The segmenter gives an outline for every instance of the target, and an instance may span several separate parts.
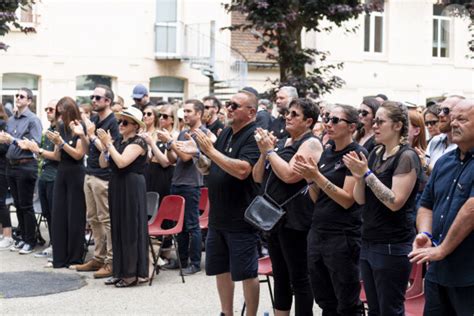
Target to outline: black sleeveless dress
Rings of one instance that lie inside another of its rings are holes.
[[[139,277],[144,278],[148,277],[148,230],[147,223],[146,190],[145,178],[143,174],[146,162],[146,155],[140,155],[131,164],[124,168],[119,169],[111,157],[109,160],[112,172],[109,184],[109,204],[111,223],[112,242],[114,255],[113,260],[113,276],[117,278]],[[137,144],[146,151],[147,145],[144,139],[138,136],[136,136],[122,143],[122,137],[115,141],[114,145],[119,153],[123,153],[127,146],[133,144]]]

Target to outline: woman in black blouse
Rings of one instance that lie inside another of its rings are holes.
[[[377,111],[374,123],[375,140],[380,145],[373,150],[368,159],[355,153],[351,153],[345,156],[344,161],[357,181],[354,190],[354,197],[359,204],[364,205],[363,212],[361,263],[361,270],[369,308],[369,315],[404,315],[404,301],[411,265],[407,256],[412,247],[412,242],[415,236],[414,223],[415,202],[418,186],[417,176],[420,171],[420,162],[416,153],[408,144],[407,138],[409,125],[408,111],[401,103],[385,101]]]
[[[312,135],[312,129],[318,118],[319,108],[309,99],[295,99],[290,104],[289,111],[286,117],[286,130],[290,136],[282,139],[275,144],[276,138],[265,130],[257,128],[256,137],[260,153],[259,159],[255,165],[252,173],[254,181],[268,187],[267,194],[278,203],[282,203],[290,198],[306,187],[307,183],[293,168],[296,155],[317,161],[322,151],[322,146],[319,140]],[[314,205],[308,195],[300,194],[285,206],[286,215],[268,237],[269,252],[272,263],[275,288],[275,315],[289,315],[292,303],[292,295],[295,294],[295,315],[312,315],[313,298],[307,268],[307,235]]]
[[[331,110],[330,114],[325,120],[329,140],[317,166],[314,161],[308,161],[302,157],[297,156],[295,170],[307,180],[313,183],[310,187],[310,195],[316,201],[310,231],[308,237],[308,265],[315,301],[323,309],[323,315],[356,315],[361,313],[362,307],[359,297],[360,293],[359,270],[360,235],[361,220],[360,215],[360,207],[354,202],[353,189],[356,181],[342,161],[344,155],[352,151],[360,153],[366,152],[362,147],[351,139],[358,123],[358,113],[352,106],[344,105],[335,105]]]
[[[57,124],[57,131],[47,131],[46,135],[55,145],[54,157],[48,157],[59,161],[54,187],[53,200],[53,207],[51,217],[52,226],[51,231],[54,248],[53,255],[53,268],[60,268],[83,263],[84,241],[86,218],[86,208],[83,188],[85,173],[83,162],[83,158],[85,154],[85,127],[80,123],[81,117],[78,107],[73,99],[69,97],[64,97],[57,102],[56,109],[56,120],[61,116],[61,120]]]
[[[113,262],[113,276],[107,280],[104,284],[120,287],[127,287],[136,285],[141,280],[145,281],[148,276],[148,235],[146,201],[146,183],[143,173],[146,162],[147,145],[144,139],[137,135],[139,129],[144,127],[142,120],[142,112],[134,107],[130,107],[115,115],[118,117],[120,137],[112,141],[110,134],[101,129],[97,130],[97,135],[107,152],[102,152],[99,160],[101,167],[105,168],[110,165],[112,172],[109,184],[109,204],[111,223],[112,242],[114,255]]]

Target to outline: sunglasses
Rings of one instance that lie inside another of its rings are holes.
[[[370,113],[366,110],[358,110],[359,115],[363,116],[361,117],[365,117]]]
[[[348,120],[342,118],[336,117],[331,117],[327,116],[329,117],[324,117],[324,121],[327,125],[330,121],[333,125],[335,125],[342,121],[346,122],[347,124],[351,124],[352,122]]]
[[[291,111],[287,114],[292,118],[298,117],[301,115],[299,114],[295,111]]]
[[[118,122],[118,124],[123,126],[126,127],[130,124],[135,124],[133,123],[123,119],[119,119]]]
[[[16,94],[15,97],[20,99],[24,99],[28,97],[27,96],[19,94]]]
[[[162,119],[166,120],[171,117],[172,119],[173,117],[172,115],[164,114],[160,113],[158,116],[160,117],[158,118],[164,118]]]
[[[55,109],[50,107],[46,108],[43,110],[47,113],[51,113],[54,112]]]
[[[99,101],[103,98],[106,99],[106,97],[104,96],[95,95],[91,95],[90,97],[91,101]]]
[[[439,108],[438,111],[438,115],[442,114],[447,115],[451,114],[450,113],[450,109],[447,107],[442,107],[444,108]]]
[[[373,122],[374,126],[376,123],[379,127],[380,126],[386,122],[388,121],[379,118],[375,118]]]
[[[436,125],[439,121],[437,120],[434,120],[430,121],[425,121],[424,125],[425,123],[425,126],[429,127],[427,126],[432,126]]]
[[[143,112],[143,115],[146,116],[150,117],[154,114],[151,112]]]

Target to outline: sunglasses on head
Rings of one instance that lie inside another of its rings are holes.
[[[159,116],[159,118],[164,118],[162,119],[166,120],[171,117],[173,117],[172,115],[164,114],[160,113]]]
[[[425,126],[433,126],[437,124],[438,122],[438,120],[433,120],[431,121],[425,121]]]
[[[359,115],[363,116],[364,117],[368,115],[370,113],[366,110],[358,110]]]
[[[99,101],[103,98],[106,99],[106,97],[104,96],[95,95],[91,95],[90,97],[91,101],[96,100],[94,101]]]
[[[327,125],[330,122],[335,125],[342,121],[346,122],[346,123],[350,124],[353,123],[348,120],[342,118],[336,117],[330,117],[328,116],[323,118],[324,121]]]
[[[438,111],[438,115],[442,114],[447,115],[451,114],[450,113],[450,109],[447,107],[442,107],[444,108],[439,108]]]
[[[54,112],[55,109],[50,107],[48,107],[43,110],[47,113],[51,113]]]
[[[20,99],[24,99],[28,97],[27,96],[19,94],[16,94],[15,97]]]
[[[135,124],[133,123],[123,119],[119,119],[118,122],[118,124],[123,126],[126,127],[130,124]]]

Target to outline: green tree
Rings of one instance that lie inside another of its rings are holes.
[[[17,17],[16,12],[19,7],[23,10],[26,10],[32,6],[35,2],[35,0],[0,0],[0,37],[4,36],[11,31],[12,26],[13,27],[18,29],[25,33],[35,32],[35,29],[31,27],[25,27],[20,24]],[[0,41],[0,50],[7,50],[8,45]]]

